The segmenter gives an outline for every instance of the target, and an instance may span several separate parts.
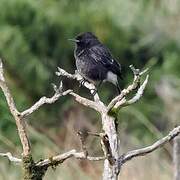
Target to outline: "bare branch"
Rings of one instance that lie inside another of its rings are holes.
[[[22,161],[22,160],[13,156],[11,156],[13,155],[9,152],[5,153],[0,153],[0,156],[5,157],[6,157],[10,160],[9,161],[17,163],[21,163]]]
[[[142,96],[144,92],[146,86],[148,82],[149,75],[147,75],[146,78],[141,86],[139,87],[137,92],[134,97],[129,100],[126,100],[125,96],[121,101],[117,102],[115,106],[113,107],[117,108],[126,106],[136,103],[139,99],[140,101],[140,99]]]
[[[58,71],[56,73],[57,76],[64,76],[70,79],[72,79],[76,80],[80,83],[82,82],[83,78],[76,70],[75,74],[71,74],[65,71],[65,70],[58,67]],[[99,96],[96,90],[96,86],[95,88],[94,84],[90,83],[87,81],[85,81],[82,85],[88,89],[89,89],[91,93],[94,97],[94,101],[99,102],[100,100]],[[96,92],[95,94],[93,93]]]
[[[1,58],[0,61],[0,86],[4,94],[9,107],[10,111],[14,118],[15,119],[18,130],[19,138],[20,136],[21,143],[23,147],[23,155],[25,155],[25,156],[30,154],[30,146],[26,130],[26,125],[24,119],[20,117],[20,114],[17,109],[13,98],[7,85],[5,81],[3,70],[3,64]]]
[[[140,149],[135,150],[128,152],[120,157],[120,161],[122,162],[119,162],[123,164],[127,161],[131,160],[133,158],[141,156],[145,156],[147,154],[152,152],[166,144],[168,142],[175,138],[176,136],[180,134],[180,126],[179,126],[175,128],[171,131],[170,131],[168,135],[157,141],[153,144],[147,147]]]
[[[67,90],[63,92],[59,92],[57,90],[54,95],[51,97],[50,98],[46,97],[45,96],[40,98],[35,104],[28,109],[22,112],[21,111],[21,116],[24,117],[25,117],[31,114],[35,111],[39,109],[39,108],[45,104],[51,104],[55,102],[62,96],[64,96],[70,93],[71,92],[73,91],[71,90]]]
[[[89,107],[99,112],[102,112],[104,110],[105,106],[104,106],[100,103],[90,100],[79,95],[73,92],[68,93],[73,96],[74,98],[75,96],[75,100],[81,104],[87,107]]]
[[[57,165],[62,163],[67,159],[72,158],[70,157],[75,157],[77,159],[86,159],[92,161],[100,161],[105,159],[105,157],[94,157],[88,156],[86,157],[84,153],[85,152],[78,152],[74,149],[70,151],[56,156],[52,157],[48,159],[46,159],[42,161],[36,163],[36,166],[41,167],[45,166],[48,167],[52,165]]]
[[[17,115],[19,112],[17,110],[13,97],[12,97],[8,87],[7,87],[4,76],[3,65],[1,58],[0,61],[0,86],[5,96],[10,110],[13,115]]]
[[[26,117],[31,114],[45,104],[51,104],[57,101],[61,96],[66,96],[64,95],[71,94],[74,98],[75,96],[75,100],[81,104],[86,105],[84,106],[90,107],[96,110],[97,111],[101,111],[102,108],[106,107],[102,105],[104,105],[102,102],[101,103],[97,97],[97,92],[95,96],[96,102],[90,100],[86,98],[82,97],[79,95],[73,92],[71,91],[73,90],[67,90],[63,92],[62,89],[62,81],[57,89],[57,86],[53,84],[53,87],[55,92],[53,96],[49,98],[44,96],[45,97],[42,97],[33,105],[31,107],[20,113],[21,117]],[[58,72],[55,73],[59,76],[66,76],[67,78],[76,79],[77,81],[81,81],[82,79],[82,78],[78,73],[74,74],[73,75],[60,68],[58,68]],[[86,82],[83,85],[89,89],[94,89],[95,87],[93,84]],[[98,100],[99,101],[98,104],[97,103]],[[101,108],[100,107],[101,105]]]
[[[138,90],[135,96],[131,99],[127,101],[124,105],[126,106],[134,103],[138,101],[142,96],[146,86],[148,82],[149,75],[147,75],[145,80]]]
[[[58,71],[56,73],[57,76],[64,76],[70,79],[75,79],[79,81],[83,78],[78,79],[80,78],[76,77],[76,72],[75,74],[71,74],[66,71],[63,69],[59,67],[58,66]]]
[[[119,104],[119,105],[116,106],[122,105],[121,104],[122,103],[124,104],[126,101],[124,98],[131,92],[137,88],[140,84],[140,77],[146,72],[147,72],[148,69],[146,69],[143,71],[141,73],[139,69],[135,69],[133,65],[130,65],[131,70],[133,71],[134,77],[133,83],[127,87],[128,88],[122,90],[120,95],[116,96],[109,104],[107,108],[109,112],[119,101]],[[140,98],[138,94],[140,93],[137,93],[136,96],[136,98],[132,100],[136,100],[135,103],[137,100],[135,99],[139,97]],[[132,101],[130,102],[132,105]],[[120,102],[122,100],[124,101]],[[146,79],[148,78],[147,76]],[[143,90],[139,91],[140,92]],[[146,83],[146,80],[145,81]]]

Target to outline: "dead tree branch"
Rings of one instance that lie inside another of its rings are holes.
[[[18,164],[22,162],[22,160],[13,156],[10,152],[6,152],[8,153],[0,153],[0,156],[5,157],[7,157],[11,163],[12,162],[13,162]]]
[[[3,64],[1,58],[0,61],[0,86],[4,94],[8,105],[11,113],[13,116],[16,122],[16,124],[18,129],[18,133],[22,144],[23,150],[23,155],[26,156],[30,154],[30,146],[28,136],[26,130],[26,124],[23,118],[20,117],[20,114],[16,107],[14,100],[7,85],[5,81],[3,69]]]
[[[19,114],[23,117],[27,117],[28,116],[37,110],[42,106],[45,104],[51,104],[55,102],[62,96],[64,96],[71,93],[73,91],[71,90],[67,90],[63,92],[61,91],[55,91],[54,95],[51,97],[50,98],[46,97],[45,96],[40,98],[36,103],[29,108]]]
[[[134,103],[138,101],[142,95],[147,84],[148,80],[148,78],[149,76],[147,75],[145,80],[143,84],[139,87],[138,87],[140,84],[140,79],[142,75],[146,72],[147,72],[148,69],[146,69],[143,71],[141,73],[139,69],[135,69],[133,65],[130,65],[131,70],[133,71],[134,77],[133,83],[127,87],[128,88],[122,90],[120,95],[117,96],[113,99],[112,100],[109,104],[107,108],[109,112],[113,107],[118,108],[121,106],[126,104],[126,106]],[[127,101],[125,97],[131,92],[136,89],[138,88],[138,91],[136,95],[131,100]]]
[[[55,93],[54,94],[51,98],[43,97],[33,105],[29,108],[22,112],[19,112],[16,107],[14,100],[7,85],[4,77],[3,64],[1,58],[0,60],[0,86],[4,94],[8,105],[11,113],[15,119],[18,130],[18,132],[23,148],[23,155],[29,155],[30,153],[30,144],[28,138],[28,136],[26,130],[26,123],[24,120],[24,118],[31,114],[35,111],[39,109],[42,105],[47,104],[51,104],[58,100],[61,96],[64,96],[72,92],[72,90],[68,90],[63,92],[62,87],[63,89],[62,82],[60,84],[58,88],[54,84],[54,89]]]
[[[137,91],[137,92],[134,97],[133,96],[130,100],[126,100],[126,99],[124,96],[123,98],[120,102],[119,100],[114,107],[117,108],[124,107],[135,103],[139,101],[143,94],[146,86],[148,82],[149,75],[147,75],[146,78],[143,83],[139,88]]]
[[[85,152],[78,152],[74,149],[72,150],[67,152],[56,156],[52,157],[36,163],[36,166],[40,167],[44,166],[48,167],[56,164],[57,165],[62,163],[66,160],[72,157],[76,158],[77,159],[86,159],[92,161],[100,161],[105,159],[105,157],[97,157],[87,156],[83,153]]]
[[[105,107],[101,106],[102,105],[96,102],[83,97],[73,92],[70,92],[70,95],[72,95],[78,103],[79,103],[87,107],[89,107],[99,112],[101,112],[104,108]]]
[[[146,156],[145,155],[152,152],[166,144],[166,143],[170,141],[180,134],[180,126],[179,126],[175,128],[171,131],[170,131],[168,135],[157,141],[153,144],[144,148],[139,149],[128,152],[120,157],[121,161],[122,164],[126,163],[125,162],[130,160],[136,157],[142,156]]]
[[[36,168],[37,167],[41,167],[45,166],[48,167],[55,164],[60,164],[64,162],[66,160],[73,157],[77,159],[83,159],[81,160],[86,159],[92,161],[100,161],[105,159],[105,157],[101,156],[101,157],[99,156],[95,157],[91,156],[87,156],[83,153],[85,152],[78,152],[74,149],[69,151],[68,152],[51,157],[47,159],[45,159],[35,163]],[[7,157],[9,161],[13,162],[17,164],[21,164],[22,163],[22,159],[14,157],[10,152],[6,152],[8,153],[0,153],[0,156],[3,157]]]
[[[142,148],[130,151],[124,154],[119,157],[120,162],[118,162],[122,165],[126,163],[128,161],[135,158],[140,156],[144,156],[154,151],[163,146],[167,143],[174,139],[174,138],[180,134],[180,126],[179,126],[170,131],[168,135],[162,138],[151,145],[144,148]],[[87,159],[91,161],[100,161],[105,159],[106,157],[107,159],[107,155],[103,157],[95,157],[87,156],[83,153],[85,152],[78,152],[74,149],[70,151],[63,154],[58,155],[42,161],[36,163],[36,166],[50,166],[54,163],[55,163],[59,164],[64,162],[65,160],[69,158],[74,157],[78,159]],[[104,137],[104,134],[102,133],[101,132],[99,136],[102,138]],[[107,152],[104,154],[108,154],[109,150],[104,150]],[[108,146],[104,148],[108,149],[110,147]],[[107,140],[104,141],[106,141],[105,143],[106,145]],[[113,162],[112,163],[113,165]]]

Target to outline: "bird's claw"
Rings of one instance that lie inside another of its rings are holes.
[[[91,89],[90,91],[93,96],[95,96],[97,93],[97,89]]]
[[[79,82],[79,87],[84,86],[84,85],[86,81],[83,79],[82,78]]]

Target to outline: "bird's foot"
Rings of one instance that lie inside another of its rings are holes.
[[[85,79],[81,79],[79,82],[79,87],[84,86],[84,85],[86,81]]]
[[[97,94],[97,89],[90,89],[91,94],[94,96]]]

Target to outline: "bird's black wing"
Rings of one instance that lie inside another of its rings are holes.
[[[95,61],[97,62],[95,63],[100,63],[105,67],[111,71],[116,74],[122,79],[121,72],[121,65],[114,59],[109,51],[104,45],[100,44],[95,46],[94,46],[90,48],[89,49],[89,56],[91,56],[91,58]]]

